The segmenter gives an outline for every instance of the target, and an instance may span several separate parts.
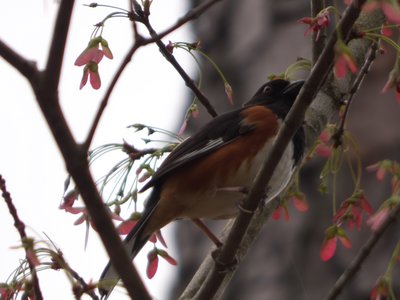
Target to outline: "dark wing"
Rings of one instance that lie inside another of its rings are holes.
[[[154,174],[151,179],[140,191],[144,191],[157,183],[167,174],[175,169],[206,155],[234,141],[240,136],[249,132],[252,130],[252,126],[241,124],[244,118],[241,114],[241,112],[244,108],[236,110],[220,115],[209,122],[198,132],[181,143],[178,147],[173,150]]]

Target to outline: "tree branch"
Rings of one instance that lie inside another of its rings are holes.
[[[301,124],[306,110],[314,95],[321,85],[323,78],[331,71],[334,55],[334,47],[336,40],[336,32],[334,32],[306,82],[276,139],[274,147],[258,175],[251,190],[244,206],[245,210],[254,211],[258,204],[258,200],[262,197],[267,180],[272,175],[274,166],[279,162],[280,156],[296,130]],[[180,299],[212,299],[223,292],[233,274],[231,270],[221,273],[213,260],[208,257],[182,295]],[[340,95],[339,88],[327,83],[318,95],[318,101],[307,113],[307,145],[311,145],[325,125],[332,114],[337,108],[332,100],[337,99]],[[229,265],[234,259],[238,248],[244,245],[242,239],[250,222],[256,226],[258,220],[250,220],[251,216],[241,212],[235,221],[231,231],[217,259],[219,263]],[[359,14],[361,5],[365,1],[353,1],[352,5],[347,9],[339,26],[342,30],[342,37],[347,36]],[[358,62],[365,58],[366,49],[371,42],[364,40],[352,41],[350,47],[359,52],[356,56]],[[379,26],[384,21],[380,12],[378,17],[373,17],[369,27]],[[266,216],[261,214],[258,223],[266,222],[261,217]],[[352,78],[348,76],[346,80],[350,82]],[[367,23],[364,17],[361,23]],[[342,86],[349,85],[343,82]],[[245,247],[249,246],[246,241]],[[253,239],[257,236],[254,234]]]
[[[50,48],[49,55],[46,67],[46,71],[44,75],[44,85],[49,89],[57,89],[58,87],[61,72],[62,62],[64,55],[65,48],[67,36],[69,30],[69,26],[75,1],[73,0],[63,0],[60,5],[53,34],[52,42]]]
[[[2,57],[25,77],[29,80],[32,78],[37,76],[37,71],[36,66],[34,62],[28,61],[17,53],[1,40],[0,41],[0,56]]]
[[[7,190],[6,186],[6,182],[0,173],[0,189],[2,193],[2,197],[3,197],[6,203],[10,213],[14,221],[14,225],[19,233],[21,240],[22,245],[26,245],[27,237],[25,230],[25,224],[21,221],[19,217],[16,209],[12,201],[11,195]],[[28,247],[24,246],[26,257],[31,274],[32,278],[34,298],[39,300],[43,299],[36,270],[34,265],[31,259],[29,259],[29,255],[28,251],[34,251],[34,249],[28,249]]]

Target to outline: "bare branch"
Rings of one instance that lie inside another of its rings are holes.
[[[151,40],[147,40],[153,42],[161,39],[190,21],[191,21],[197,18],[210,8],[216,3],[222,1],[220,0],[210,0],[203,3],[189,11],[185,16],[177,20],[176,24],[174,25],[162,32],[153,36]]]
[[[27,236],[25,230],[25,224],[21,221],[19,217],[16,209],[12,201],[11,195],[7,190],[6,186],[6,182],[0,173],[0,189],[2,193],[2,197],[3,197],[6,203],[10,213],[14,221],[14,225],[19,233],[21,239],[22,245],[27,240]],[[26,259],[28,263],[32,278],[33,288],[35,299],[41,300],[43,299],[36,270],[34,265],[29,257],[28,248],[24,247],[26,255]],[[33,251],[33,249],[30,250]]]

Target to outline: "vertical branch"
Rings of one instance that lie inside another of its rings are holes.
[[[28,246],[25,246],[26,244],[27,236],[25,230],[25,224],[21,220],[18,215],[16,208],[13,203],[11,196],[6,187],[6,182],[0,173],[0,189],[2,193],[2,197],[3,197],[6,203],[10,213],[14,221],[14,225],[19,233],[21,240],[25,250],[26,255],[26,259],[28,263],[32,278],[33,288],[34,294],[34,298],[38,300],[42,300],[43,298],[41,291],[37,274],[35,267],[30,258],[29,260],[29,255],[28,251],[33,251],[33,249],[28,249]]]
[[[74,4],[75,0],[63,0],[60,5],[53,34],[53,37],[49,53],[49,55],[46,67],[46,71],[44,75],[44,86],[48,89],[54,90],[58,88],[58,85],[60,77],[62,62],[64,56],[65,46]]]
[[[317,32],[313,31],[312,36],[312,63],[315,64],[323,50],[326,40],[326,30],[324,27],[319,33],[319,35]],[[325,8],[325,0],[311,0],[311,14],[313,18],[317,16],[317,15],[321,10]]]

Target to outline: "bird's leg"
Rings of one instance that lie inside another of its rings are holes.
[[[222,247],[222,243],[212,232],[201,220],[197,218],[192,218],[194,219],[191,219],[203,232],[216,246],[218,248]]]

